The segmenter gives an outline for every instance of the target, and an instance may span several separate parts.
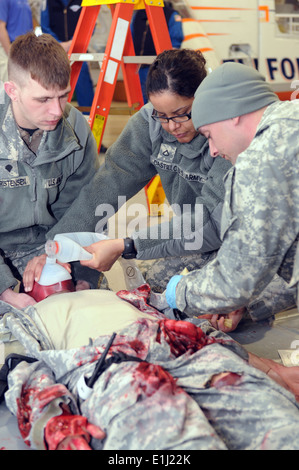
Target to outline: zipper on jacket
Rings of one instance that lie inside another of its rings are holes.
[[[29,167],[31,175],[31,192],[30,201],[32,202],[36,202],[37,200],[37,177],[35,169],[29,164],[28,163],[24,161],[23,164]],[[35,215],[34,217],[34,222],[35,220]]]

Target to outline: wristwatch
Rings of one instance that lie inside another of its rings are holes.
[[[124,250],[122,254],[122,257],[125,259],[131,259],[136,258],[137,252],[135,248],[134,241],[130,238],[125,238],[124,241]]]

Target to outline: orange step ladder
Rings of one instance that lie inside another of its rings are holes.
[[[82,60],[77,60],[72,63],[71,80],[71,90],[68,101],[71,101],[86,53],[94,30],[101,5],[109,5],[112,16],[112,22],[94,96],[88,120],[99,149],[101,144],[112,101],[120,67],[122,71],[128,106],[138,111],[143,105],[143,100],[140,81],[138,73],[139,65],[135,52],[130,27],[134,9],[145,9],[157,54],[172,47],[171,41],[163,9],[164,3],[160,0],[82,0],[82,9],[69,52],[70,61],[73,55],[80,55]],[[153,187],[150,182],[145,189],[149,209],[152,198],[156,201],[163,202],[166,197],[159,181],[155,180]],[[154,187],[160,188],[158,195],[152,188]],[[159,175],[153,178],[160,180]]]

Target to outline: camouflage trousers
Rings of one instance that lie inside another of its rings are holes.
[[[173,275],[180,274],[185,268],[190,272],[202,268],[216,257],[217,252],[213,252],[208,254],[187,256],[175,258],[167,258],[149,261],[138,261],[138,266],[145,280],[150,285],[152,292],[161,293],[165,290],[170,279]],[[290,287],[280,276],[276,275],[264,291],[246,307],[247,313],[253,321],[260,321],[265,320],[284,310],[296,307],[296,287]]]
[[[107,450],[127,449],[176,450],[250,450],[299,449],[299,443],[295,439],[295,435],[299,437],[299,411],[297,405],[281,394],[274,384],[256,371],[251,370],[238,358],[218,345],[211,345],[191,357],[163,363],[163,367],[170,375],[163,385],[152,396],[145,385],[146,374],[139,374],[140,365],[134,363],[126,364],[111,369],[109,377],[104,377],[98,382],[92,399],[83,403],[82,411],[89,419],[93,419],[105,429],[109,429],[104,447]],[[212,386],[210,380],[222,370],[225,363],[229,370],[233,370],[232,376],[236,379],[235,383]],[[160,366],[154,364],[150,369],[156,379],[160,372]],[[207,371],[210,377],[205,382]],[[110,407],[111,399],[114,405]],[[210,365],[217,362],[217,366]]]
[[[299,450],[299,409],[294,397],[263,373],[251,367],[242,357],[235,353],[232,341],[225,347],[221,342],[227,343],[225,337],[219,342],[208,344],[193,354],[188,352],[178,357],[174,357],[167,342],[161,334],[157,342],[158,326],[156,322],[145,320],[131,325],[122,331],[116,340],[117,351],[133,351],[133,345],[137,343],[145,349],[138,349],[138,355],[144,356],[144,362],[127,361],[113,364],[100,375],[95,384],[91,395],[83,401],[77,398],[77,385],[80,375],[90,376],[95,366],[95,359],[110,337],[100,337],[91,344],[76,350],[43,350],[38,353],[40,360],[31,364],[21,362],[9,375],[9,389],[5,396],[6,403],[12,413],[19,417],[19,424],[30,422],[30,426],[24,426],[23,438],[34,448],[45,449],[43,429],[50,418],[61,413],[60,403],[68,403],[74,414],[81,413],[88,421],[104,430],[106,434],[104,441],[92,441],[92,448],[98,450],[285,450]],[[228,370],[233,381],[213,383],[213,378]],[[30,413],[22,416],[23,402]]]

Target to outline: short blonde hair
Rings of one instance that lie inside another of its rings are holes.
[[[67,54],[60,44],[50,34],[44,34],[37,36],[32,31],[16,38],[11,47],[8,62],[8,79],[16,82],[23,86],[22,79],[25,73],[29,73],[32,79],[36,80],[40,85],[47,89],[56,88],[63,90],[68,86],[71,70],[70,63]]]

